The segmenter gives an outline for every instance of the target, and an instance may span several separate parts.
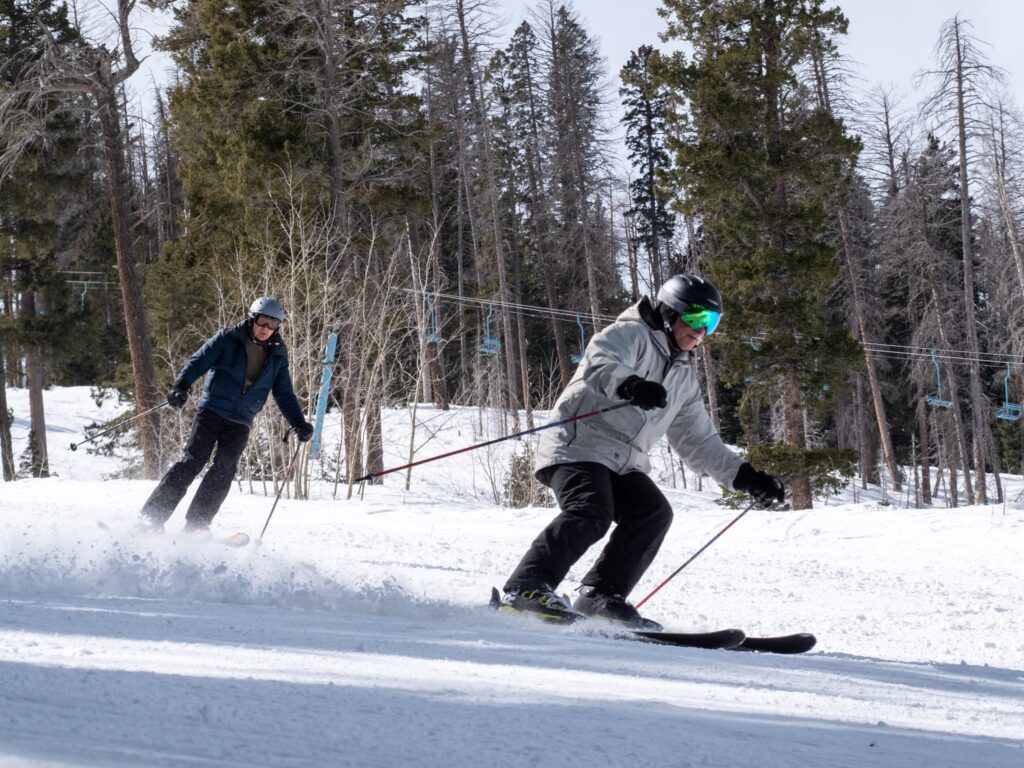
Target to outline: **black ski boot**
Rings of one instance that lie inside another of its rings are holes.
[[[590,618],[602,619],[635,630],[658,632],[664,630],[663,626],[654,621],[642,617],[633,605],[629,604],[621,595],[601,593],[596,587],[585,586],[580,589],[580,595],[575,601],[572,607],[575,612]]]
[[[504,593],[496,607],[498,611],[531,615],[553,623],[570,624],[579,617],[573,610],[568,598],[557,594],[546,583],[534,586],[516,588]]]

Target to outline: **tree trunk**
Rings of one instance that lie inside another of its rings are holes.
[[[964,474],[965,495],[968,505],[973,505],[975,501],[974,487],[970,472],[970,458],[971,454],[968,449],[960,404],[959,391],[957,379],[953,371],[949,370],[946,377],[950,393],[951,409],[953,418],[957,451],[963,462],[961,468]],[[931,282],[930,286],[937,316],[937,326],[941,342],[945,348],[951,348],[942,318],[943,314],[938,290],[935,284]]]
[[[115,86],[109,85],[97,98],[107,173],[107,191],[111,214],[122,300],[132,368],[137,412],[141,412],[157,405],[154,383],[155,379],[151,347],[145,317],[141,286],[136,267],[129,221],[129,192],[124,169],[124,145],[118,113]],[[160,467],[160,456],[157,427],[157,413],[153,412],[138,421],[144,476],[149,479],[156,479]],[[109,84],[109,70],[104,73]]]
[[[956,86],[957,90],[957,115],[962,252],[966,332],[969,354],[968,368],[972,418],[974,430],[973,455],[975,474],[974,486],[978,503],[987,504],[987,493],[985,459],[985,450],[988,443],[989,426],[982,405],[986,400],[983,394],[978,360],[980,356],[975,311],[975,295],[973,272],[973,258],[971,244],[971,216],[967,161],[967,135],[964,99],[963,47],[960,37],[960,28],[958,23],[955,27],[957,50]]]
[[[868,438],[863,410],[864,391],[862,376],[858,375],[855,378],[855,402],[856,436],[860,460],[862,488],[866,489],[871,482],[877,482],[877,474],[874,470],[874,455],[871,442]]]
[[[534,423],[529,371],[526,347],[526,338],[522,314],[516,311],[514,318],[516,332],[517,348],[519,355],[518,361],[522,383],[522,402],[526,417],[527,429],[534,429]],[[512,237],[512,249],[514,295],[515,303],[522,305],[522,274],[518,233],[513,228]]]
[[[884,459],[894,489],[899,491],[901,487],[900,475],[896,462],[876,364],[872,353],[865,348],[864,353],[875,418]],[[860,282],[854,266],[849,244],[848,229],[845,212],[840,211],[839,219],[844,258],[849,276],[858,335],[862,346],[866,346],[869,341],[865,312],[860,297]]]
[[[790,379],[784,382],[783,401],[783,412],[785,439],[786,444],[801,451],[806,450],[806,438],[803,411],[801,406],[799,389],[797,384],[794,380]],[[799,510],[813,508],[813,501],[811,487],[809,478],[801,473],[795,473],[789,480],[793,508]]]
[[[42,351],[37,344],[30,342],[25,345],[26,373],[26,382],[29,394],[30,427],[28,452],[30,459],[29,471],[32,477],[49,477],[43,390],[45,385],[45,371]],[[31,323],[36,314],[35,292],[29,288],[22,295],[22,319],[27,324]]]
[[[932,497],[930,477],[930,446],[926,412],[927,408],[924,404],[924,399],[919,392],[917,411],[918,430],[921,458],[920,462],[921,470],[921,498],[923,506],[930,506],[932,502]]]
[[[482,140],[483,156],[493,239],[493,245],[499,285],[499,297],[502,304],[501,316],[504,329],[502,349],[507,386],[507,398],[508,410],[512,417],[513,431],[519,431],[520,426],[519,413],[520,398],[517,389],[518,378],[514,356],[514,344],[515,336],[510,309],[510,297],[503,228],[497,195],[498,177],[490,132],[490,122],[477,88],[473,70],[473,61],[463,0],[457,0],[456,6],[466,78],[466,85],[477,129]]]
[[[3,353],[0,353],[0,465],[5,483],[16,479],[16,469],[14,461],[12,436],[11,432],[12,422],[6,395],[6,376]]]

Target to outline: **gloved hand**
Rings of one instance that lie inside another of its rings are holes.
[[[167,403],[173,408],[177,409],[183,407],[187,400],[188,396],[188,388],[182,385],[176,384],[166,393]]]
[[[749,493],[760,507],[767,508],[771,506],[773,502],[783,503],[785,499],[785,490],[783,482],[778,478],[764,472],[758,471],[749,463],[742,463],[733,482],[733,489]]]
[[[294,428],[295,435],[300,442],[306,442],[310,441],[314,433],[314,426],[308,422],[303,422],[301,425]]]
[[[617,389],[617,394],[623,399],[631,402],[644,410],[665,407],[667,403],[667,391],[660,383],[644,379],[637,375],[633,375],[626,379]]]

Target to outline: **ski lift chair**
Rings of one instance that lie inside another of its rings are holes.
[[[1022,415],[1022,405],[1009,401],[1008,384],[1011,374],[1010,364],[1008,362],[1006,375],[1004,379],[1004,401],[1001,407],[995,412],[995,418],[1008,421],[1017,421],[1021,419]]]
[[[572,362],[577,364],[582,361],[586,345],[585,332],[581,319],[580,313],[576,313],[576,321],[579,328],[579,353],[570,355]]]
[[[439,334],[438,328],[436,306],[433,297],[427,297],[427,304],[431,322],[431,329],[424,334],[424,339],[427,343],[431,343],[439,345],[444,343],[445,339]]]
[[[947,409],[952,406],[952,402],[944,399],[941,395],[941,372],[939,363],[938,362],[934,348],[931,352],[931,357],[936,371],[937,385],[936,394],[927,396],[926,401],[928,405],[939,408]]]
[[[499,353],[501,349],[501,341],[491,336],[491,321],[493,314],[493,305],[488,305],[488,313],[486,318],[485,331],[485,338],[478,348],[481,353],[488,355],[495,355]]]

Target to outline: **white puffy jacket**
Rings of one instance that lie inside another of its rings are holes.
[[[651,468],[647,453],[660,438],[667,434],[671,444],[690,467],[708,474],[729,489],[743,460],[723,444],[707,413],[695,373],[686,354],[672,355],[664,332],[650,327],[641,317],[641,304],[647,312],[653,311],[645,298],[622,313],[616,321],[593,336],[572,379],[555,404],[550,417],[552,422],[622,403],[615,390],[632,375],[661,383],[667,391],[667,407],[645,411],[636,406],[630,406],[549,429],[541,432],[536,467],[538,472],[552,465],[575,462],[594,462],[602,464],[620,474],[635,471],[649,472]]]

